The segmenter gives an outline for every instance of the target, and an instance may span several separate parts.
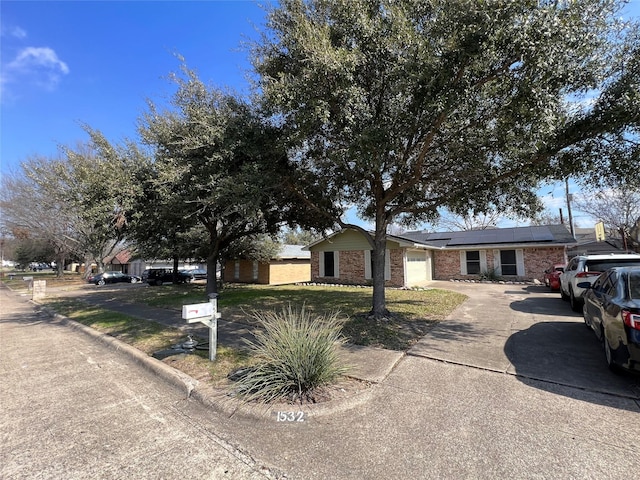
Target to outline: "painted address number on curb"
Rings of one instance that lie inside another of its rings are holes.
[[[277,422],[304,422],[304,412],[277,412]]]

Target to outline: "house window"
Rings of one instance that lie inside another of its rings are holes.
[[[339,278],[339,252],[328,251],[326,252],[320,252],[320,277],[328,277]]]
[[[466,251],[466,264],[467,274],[472,275],[476,275],[481,273],[480,255],[480,251]]]
[[[500,259],[501,271],[502,275],[516,276],[518,274],[517,265],[517,259],[515,250],[500,250]]]
[[[461,249],[460,254],[460,273],[463,275],[478,275],[487,271],[487,258],[485,250],[476,251],[472,250],[466,251]]]
[[[259,275],[259,263],[256,261],[254,261],[253,264],[253,281],[258,281]]]
[[[324,275],[322,276],[330,277],[334,277],[335,275],[335,271],[334,266],[335,268],[334,259],[334,252],[324,252],[324,264],[325,268]]]
[[[240,278],[240,263],[237,259],[234,264],[234,278],[237,282]]]

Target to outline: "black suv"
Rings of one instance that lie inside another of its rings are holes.
[[[142,280],[150,285],[161,285],[164,283],[173,283],[173,270],[165,268],[152,268],[144,271],[142,275]],[[189,275],[181,272],[177,272],[177,283],[187,283],[191,281],[192,277]]]

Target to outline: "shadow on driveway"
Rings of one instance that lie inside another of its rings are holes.
[[[614,374],[606,366],[602,349],[594,334],[581,322],[552,321],[535,323],[528,328],[513,333],[506,341],[504,351],[520,381],[530,386],[586,401],[594,402],[637,411],[640,394],[640,376],[630,373]],[[619,402],[602,395],[594,395],[594,393],[605,393],[634,400],[630,402]],[[537,313],[544,313],[545,299],[536,298],[534,304],[540,304]]]
[[[572,311],[568,303],[562,300],[558,293],[557,295],[550,295],[540,296],[538,295],[520,300],[514,301],[510,303],[510,308],[514,311],[539,315],[546,315],[558,317],[559,311],[562,312],[562,316],[575,316],[581,318],[581,314]]]

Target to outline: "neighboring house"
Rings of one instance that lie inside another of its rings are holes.
[[[105,269],[109,271],[118,271],[129,275],[129,268],[132,255],[130,250],[123,250],[114,255],[104,259]],[[132,275],[136,275],[135,273],[131,273]]]
[[[623,245],[622,239],[618,237],[609,237],[602,241],[597,241],[596,238],[595,228],[576,228],[575,232],[577,244],[568,249],[568,257],[571,258],[578,255],[607,254],[608,253],[624,253],[625,251]]]
[[[273,285],[301,282],[307,282],[311,280],[310,252],[304,251],[302,246],[292,245],[284,245],[279,254],[268,262],[262,262],[244,259],[226,261],[224,271],[224,282],[253,283]]]
[[[498,277],[514,280],[543,279],[545,269],[555,263],[567,263],[567,246],[575,245],[576,241],[563,225],[525,227],[449,232],[409,232],[398,235],[388,235],[385,264],[386,286],[407,287],[423,285],[432,280],[475,279],[483,277]],[[311,273],[312,281],[332,283],[371,284],[371,246],[361,232],[354,229],[345,229],[306,247],[311,253]]]
[[[155,260],[133,259],[128,265],[128,273],[132,275],[142,276],[142,274],[146,269],[155,268],[160,268],[173,269],[173,260],[153,259]],[[195,263],[188,261],[181,261],[178,265],[178,270],[202,269],[206,271],[206,265],[201,263]]]

